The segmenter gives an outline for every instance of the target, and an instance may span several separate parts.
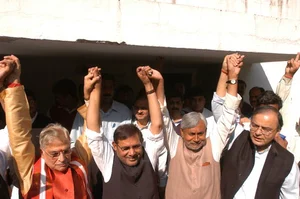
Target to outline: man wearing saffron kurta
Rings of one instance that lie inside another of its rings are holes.
[[[181,124],[181,137],[175,133],[170,124],[168,113],[166,108],[164,108],[164,123],[167,129],[166,129],[171,159],[169,167],[169,177],[166,189],[166,199],[221,199],[220,186],[220,163],[219,163],[222,151],[225,146],[232,128],[235,122],[235,112],[239,105],[241,98],[237,93],[237,84],[233,81],[228,84],[226,97],[222,115],[219,120],[215,129],[211,132],[208,132],[210,137],[206,138],[207,123],[206,119],[201,113],[195,112],[191,112],[183,116]],[[228,70],[223,72],[228,74],[230,80],[237,80],[242,64],[243,56],[235,55],[231,55],[229,60],[227,56],[224,61],[228,64]]]
[[[40,145],[41,157],[35,162],[35,151],[34,146],[31,141],[31,120],[28,105],[23,86],[21,86],[20,81],[21,66],[19,60],[14,56],[8,56],[4,58],[15,62],[10,66],[14,68],[7,80],[10,86],[1,92],[1,98],[4,102],[7,126],[9,134],[10,144],[15,162],[15,168],[20,184],[20,189],[24,198],[44,199],[61,198],[86,199],[92,198],[87,179],[87,171],[86,167],[90,157],[83,136],[81,141],[77,143],[77,147],[73,150],[70,149],[70,140],[69,133],[65,128],[58,124],[52,124],[43,129],[40,135]],[[92,85],[99,80],[99,76],[84,82]],[[89,120],[91,116],[86,118]]]

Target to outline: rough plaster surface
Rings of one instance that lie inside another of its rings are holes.
[[[69,41],[75,41],[79,39],[125,43],[131,45],[185,48],[241,51],[279,53],[294,53],[299,50],[300,42],[300,2],[296,0],[257,0],[253,1],[245,0],[196,0],[125,0],[55,0],[51,1],[41,0],[0,0],[0,19],[1,31],[0,36]]]

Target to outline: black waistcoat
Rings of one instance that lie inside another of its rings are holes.
[[[4,179],[3,179],[1,175],[0,176],[0,198],[3,199],[7,199],[11,198],[9,197],[9,193],[8,186]]]
[[[113,162],[112,173],[110,180],[106,184],[103,180],[103,199],[159,199],[158,186],[157,175],[154,171],[151,163],[146,152],[144,150],[144,154],[139,164],[134,167],[130,167],[123,164],[119,159],[115,153]]]
[[[249,131],[243,131],[235,141],[229,151],[225,152],[222,162],[221,185],[221,191],[222,199],[232,199],[247,178],[250,174],[252,170],[254,165],[255,155],[255,147],[251,140]],[[294,157],[292,154],[275,142],[273,142],[268,154],[259,179],[255,196],[255,199],[272,199],[279,198],[280,189],[285,179],[290,172],[294,161]]]

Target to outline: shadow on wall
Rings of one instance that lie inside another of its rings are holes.
[[[261,64],[259,63],[248,66],[244,66],[241,72],[240,79],[244,80],[246,82],[247,86],[245,93],[243,97],[245,101],[249,103],[249,91],[252,87],[259,86],[257,87],[262,87],[266,90],[272,90],[272,87],[270,82]]]

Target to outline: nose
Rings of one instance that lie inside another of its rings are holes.
[[[132,156],[135,154],[135,150],[131,147],[128,152],[129,155]]]
[[[195,143],[196,142],[199,142],[200,140],[200,136],[196,134],[194,138]]]
[[[61,152],[60,153],[58,159],[60,162],[64,162],[66,158],[64,154]]]

